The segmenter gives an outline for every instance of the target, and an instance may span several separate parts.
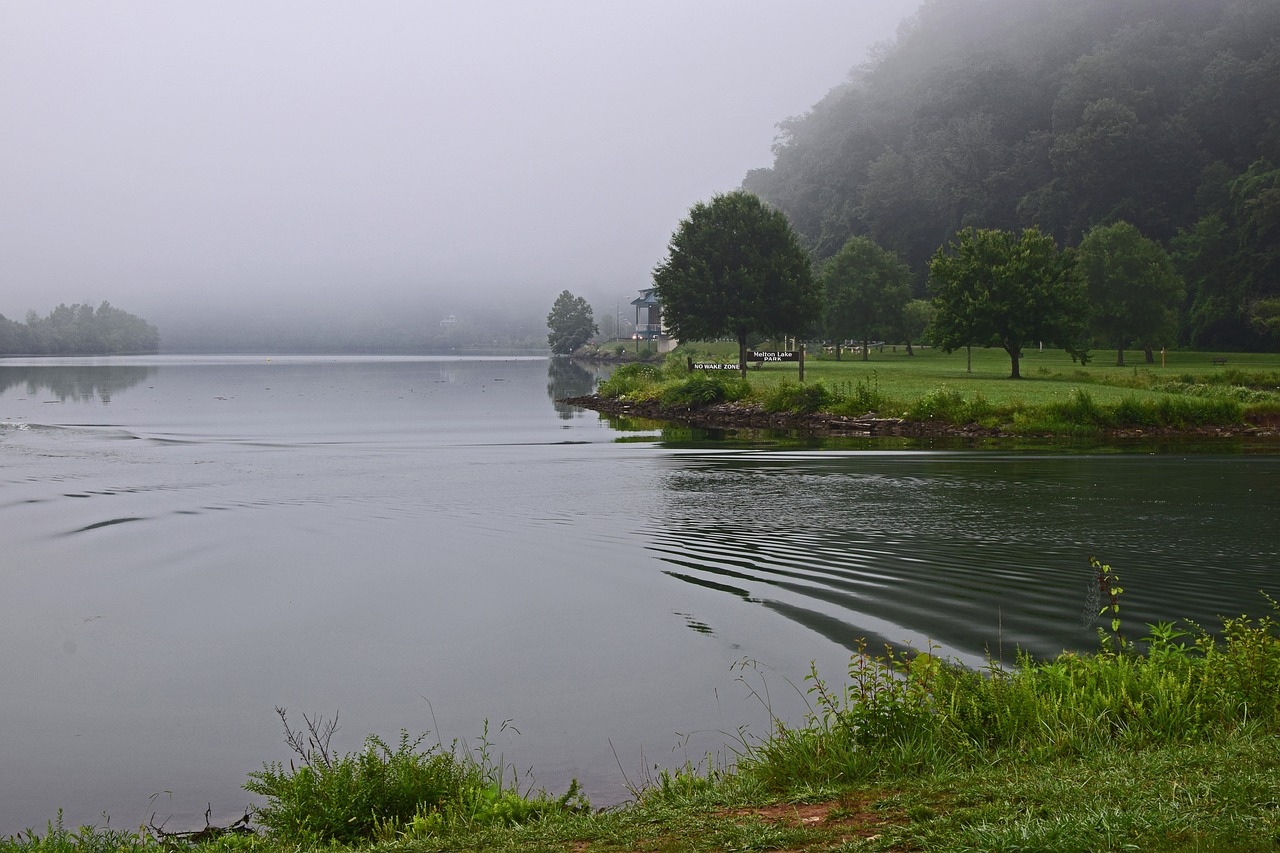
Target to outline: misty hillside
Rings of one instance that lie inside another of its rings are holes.
[[[1275,348],[1277,342],[1256,319],[1261,306],[1280,294],[1280,2],[1265,0],[930,0],[900,31],[898,39],[805,114],[781,123],[773,167],[749,172],[743,185],[783,210],[820,260],[833,254],[850,235],[867,235],[909,260],[922,292],[928,258],[959,229],[968,226],[1014,229],[1035,225],[1071,246],[1092,226],[1124,219],[1172,250],[1188,286],[1182,333],[1184,343],[1205,347]]]

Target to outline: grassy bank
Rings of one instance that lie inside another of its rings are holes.
[[[1121,639],[1118,577],[1109,567],[1095,564],[1099,602],[1105,615],[1097,652],[970,670],[939,659],[928,650],[854,653],[847,672],[832,682],[814,671],[806,681],[812,712],[794,727],[777,720],[768,738],[740,741],[732,770],[719,759],[650,778],[628,807],[593,812],[573,789],[560,795],[519,790],[489,762],[482,737],[479,750],[427,746],[406,734],[394,746],[370,737],[363,749],[343,756],[330,751],[325,722],[307,719],[301,731],[286,730],[298,756],[288,768],[272,763],[251,774],[245,787],[263,797],[256,833],[216,832],[171,838],[153,832],[53,827],[0,842],[4,852],[201,850],[273,853],[308,849],[414,851],[463,850],[631,851],[636,850],[1255,851],[1280,846],[1280,612],[1258,619],[1229,619],[1211,633],[1193,625],[1152,624],[1137,643]]]
[[[806,359],[804,384],[799,382],[796,363],[771,363],[749,369],[745,380],[735,371],[687,371],[687,360],[733,362],[737,351],[731,344],[701,344],[680,348],[660,364],[622,366],[598,391],[604,397],[632,401],[654,401],[673,409],[731,402],[760,407],[768,412],[798,414],[821,412],[857,418],[869,414],[918,422],[969,425],[1016,434],[1092,435],[1108,430],[1219,427],[1274,423],[1280,416],[1280,355],[1167,353],[1163,364],[1120,367],[1099,364],[1077,365],[1062,351],[1032,351],[1023,360],[1023,380],[1008,380],[1009,361],[1000,350],[948,353],[920,348],[911,356],[901,347],[872,352],[865,361],[849,352],[839,362],[830,356]]]

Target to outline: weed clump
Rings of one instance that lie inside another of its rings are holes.
[[[454,743],[448,750],[440,743],[423,748],[425,734],[413,739],[404,729],[395,748],[375,735],[368,735],[361,751],[340,755],[330,750],[329,742],[337,727],[336,717],[327,721],[305,716],[306,732],[291,728],[284,708],[276,708],[286,731],[286,741],[301,761],[301,766],[266,763],[262,770],[250,773],[244,789],[267,798],[266,805],[254,809],[258,821],[278,843],[308,847],[330,844],[354,845],[371,841],[388,842],[422,837],[460,826],[515,825],[584,805],[576,780],[564,796],[554,800],[544,793],[521,795],[514,778],[504,785],[503,766],[490,763],[486,725],[477,759]]]
[[[810,414],[815,412],[827,410],[836,398],[821,381],[805,385],[785,381],[767,390],[762,405],[765,411],[772,413]]]
[[[640,392],[648,392],[661,373],[660,366],[649,363],[637,362],[623,365],[616,369],[609,378],[600,382],[597,391],[603,398],[629,398]]]
[[[833,413],[856,416],[889,408],[894,404],[880,391],[877,373],[873,371],[869,381],[863,377],[851,382],[842,382],[833,387],[831,409]]]
[[[743,380],[739,379],[724,380],[718,376],[711,376],[701,373],[692,373],[686,379],[665,385],[657,396],[663,407],[674,408],[690,408],[741,399],[749,395],[751,386]]]

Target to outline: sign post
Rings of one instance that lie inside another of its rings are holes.
[[[762,363],[779,362],[798,362],[799,381],[803,382],[805,374],[803,346],[793,350],[765,351],[752,350],[747,353],[747,361]],[[737,370],[739,365],[711,362],[695,362],[692,357],[687,357],[687,367],[690,373],[695,370]]]

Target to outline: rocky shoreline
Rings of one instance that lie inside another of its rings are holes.
[[[722,403],[701,407],[666,407],[655,401],[626,401],[593,394],[556,401],[611,415],[669,422],[702,429],[755,431],[760,430],[785,431],[808,437],[833,437],[969,438],[976,439],[1003,438],[1054,438],[1054,434],[1034,435],[1018,434],[973,423],[960,426],[932,421],[911,421],[899,418],[883,417],[873,412],[857,417],[818,412],[807,414],[771,413],[756,404]],[[1120,429],[1104,431],[1105,437],[1119,439],[1164,438],[1280,438],[1280,418],[1274,422],[1226,427],[1200,427],[1188,429]]]

